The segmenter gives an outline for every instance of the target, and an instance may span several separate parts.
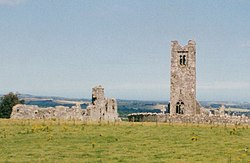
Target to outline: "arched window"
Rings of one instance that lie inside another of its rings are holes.
[[[183,55],[183,65],[186,65],[186,55]]]
[[[180,109],[180,113],[178,114],[184,114],[184,104],[185,103],[181,102]]]
[[[182,55],[180,55],[180,65],[182,65],[183,59],[182,60]]]
[[[176,105],[176,113],[179,114],[184,114],[184,103],[182,102],[177,102]]]
[[[180,104],[181,103],[177,102],[176,107],[176,113],[179,114],[180,110]]]

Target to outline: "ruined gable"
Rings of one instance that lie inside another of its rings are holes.
[[[92,90],[92,104],[88,106],[86,110],[87,116],[90,116],[92,120],[99,121],[112,121],[119,120],[117,110],[117,103],[115,99],[113,99],[105,98],[104,93],[104,89],[101,85],[94,87]]]

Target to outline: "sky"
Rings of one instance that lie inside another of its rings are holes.
[[[4,94],[10,91],[34,95],[71,97],[78,98],[91,98],[91,88],[100,84],[104,86],[106,96],[121,99],[144,100],[159,100],[168,101],[170,93],[170,62],[171,40],[178,40],[181,45],[186,45],[189,39],[195,40],[197,47],[197,99],[204,101],[214,100],[219,101],[243,101],[250,102],[250,5],[250,1],[246,0],[177,0],[90,0],[0,0],[0,94]]]

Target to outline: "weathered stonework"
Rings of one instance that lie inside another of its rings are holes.
[[[117,103],[115,99],[108,99],[104,97],[104,88],[101,86],[97,86],[92,89],[92,104],[89,105],[86,110],[86,116],[90,116],[91,118],[91,120],[98,121],[108,121],[112,120],[114,121],[120,119],[118,118],[117,107]]]
[[[72,108],[61,106],[52,107],[46,108],[41,108],[37,106],[31,105],[25,105],[19,104],[13,107],[11,117],[11,119],[55,119],[74,120],[95,121],[108,121],[112,122],[116,121],[120,121],[120,118],[118,117],[117,108],[117,103],[115,99],[109,99],[105,98],[104,93],[104,89],[102,86],[98,86],[93,88],[92,93],[92,104],[89,105],[86,109],[87,110],[82,109],[80,105],[74,106]]]
[[[176,114],[180,114],[191,115],[200,114],[200,106],[198,102],[196,100],[196,44],[194,41],[190,40],[187,45],[183,47],[179,45],[180,44],[176,41],[172,41],[171,60],[171,67],[170,90],[170,113],[171,115]]]
[[[161,114],[157,113],[137,113],[129,114],[128,117],[129,121],[138,122],[160,122],[183,123],[222,124],[250,124],[250,119],[244,115],[240,116],[231,116],[226,114],[224,106],[215,110],[209,110],[202,107],[200,105],[196,99],[196,44],[194,41],[190,40],[187,45],[183,47],[179,45],[177,41],[172,41],[171,62],[171,68],[170,103],[168,106],[169,110],[169,114],[165,114],[163,109]]]
[[[19,104],[15,106],[12,109],[11,119],[54,119],[73,120],[84,120],[85,116],[85,110],[76,107],[68,108],[70,107],[58,106],[54,107],[42,108],[35,105],[27,105]]]
[[[210,116],[203,114],[191,115],[173,114],[175,115],[156,113],[135,113],[127,115],[130,122],[158,122],[177,123],[183,123],[206,124],[226,125],[241,125],[239,124],[246,125],[250,125],[250,119],[247,117],[243,115],[241,116],[231,116],[224,114],[226,115],[208,115]]]

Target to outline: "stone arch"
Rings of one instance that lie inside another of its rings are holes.
[[[180,99],[176,104],[176,113],[179,114],[184,114],[184,105],[185,107],[184,103],[184,101],[183,103]]]

